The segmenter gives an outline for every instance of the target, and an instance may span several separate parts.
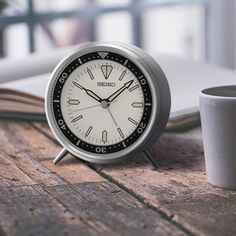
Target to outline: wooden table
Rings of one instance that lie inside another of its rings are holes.
[[[207,184],[204,166],[204,155],[200,127],[184,133],[165,133],[152,150],[160,166],[159,171],[154,171],[148,163],[138,155],[124,163],[103,166],[85,163],[69,155],[60,163],[56,166],[52,164],[52,160],[61,148],[54,139],[46,124],[7,121],[1,120],[0,126],[0,235],[57,235],[135,235],[210,235],[214,236],[231,235],[236,235],[236,192],[218,189]]]

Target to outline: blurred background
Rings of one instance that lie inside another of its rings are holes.
[[[205,61],[214,64],[230,68],[235,69],[235,45],[236,41],[235,36],[236,25],[235,14],[235,0],[122,0],[5,0],[0,0],[0,58],[22,58],[33,52],[38,52],[43,53],[56,48],[79,44],[88,41],[119,41],[134,44],[146,50],[151,54],[166,54],[175,55],[199,61]]]

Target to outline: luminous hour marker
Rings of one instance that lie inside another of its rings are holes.
[[[59,100],[54,100],[55,103],[59,103],[61,101]]]
[[[124,77],[127,71],[125,69],[120,76],[119,78],[120,82]]]
[[[79,84],[76,82],[72,82],[74,85],[82,90],[83,90],[83,87]]]
[[[153,104],[149,103],[145,103],[146,106],[151,106]]]
[[[78,140],[76,144],[78,146],[80,142],[80,140]]]
[[[103,74],[105,78],[105,79],[109,79],[108,78],[110,75],[113,69],[114,68],[110,65],[106,64],[107,65],[102,65],[101,68]]]
[[[71,122],[75,122],[83,118],[83,116],[81,115],[79,116],[74,118]]]
[[[136,121],[129,117],[128,120],[135,125],[139,125],[138,124]]]
[[[121,129],[119,128],[117,128],[117,130],[122,138],[124,138],[124,135]]]
[[[102,135],[102,142],[107,142],[107,131],[105,130],[103,130]]]
[[[132,87],[128,90],[131,92],[139,87],[139,85],[136,85]]]
[[[68,102],[69,105],[79,105],[80,101],[76,99],[69,99]]]
[[[85,136],[86,137],[89,135],[93,128],[92,126],[89,126],[88,130],[86,131]]]
[[[133,102],[132,105],[134,108],[142,108],[143,107],[143,103],[141,102]]]
[[[128,61],[127,59],[124,63],[124,65],[126,65]]]
[[[90,69],[88,68],[87,67],[87,71],[89,75],[92,80],[94,79],[94,77]]]

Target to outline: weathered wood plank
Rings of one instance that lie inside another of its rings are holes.
[[[112,180],[124,188],[129,190],[136,196],[143,198],[146,203],[166,213],[171,219],[197,235],[236,235],[236,217],[235,213],[236,207],[236,192],[219,189],[207,184],[204,166],[204,157],[201,134],[198,129],[189,132],[177,134],[164,134],[158,143],[154,146],[153,151],[155,157],[158,162],[160,167],[159,171],[153,171],[147,163],[139,156],[135,157],[132,162],[128,161],[124,164],[105,166],[96,165],[91,165],[98,169],[102,175]]]
[[[41,194],[34,190],[35,182],[47,186],[52,186],[68,183],[54,173],[38,162],[39,157],[45,158],[53,152],[58,149],[53,143],[33,128],[29,125],[23,123],[17,124],[5,122],[0,124],[1,144],[5,149],[5,153],[2,153],[0,170],[4,172],[4,180],[14,180],[18,182],[18,185],[32,185],[30,186],[21,186],[16,188],[11,182],[4,185],[13,187],[4,188],[1,184],[0,193],[0,227],[2,232],[6,232],[7,235],[64,235],[68,233],[68,235],[90,235],[90,232],[94,232],[91,235],[97,235],[97,231],[89,228],[87,223],[81,222],[80,217],[76,217],[58,201],[41,189]],[[93,176],[97,175],[97,181],[104,179],[87,167],[87,170],[93,173]],[[42,145],[37,147],[38,142]],[[34,216],[36,212],[37,220]],[[67,173],[71,171],[69,169]]]
[[[180,227],[173,224],[168,219],[164,218],[158,212],[148,208],[139,201],[123,190],[109,182],[85,165],[72,157],[67,158],[63,163],[57,167],[53,166],[50,159],[59,148],[51,141],[33,127],[24,123],[19,124],[6,122],[0,123],[0,134],[3,139],[0,149],[2,150],[3,146],[7,147],[4,157],[10,164],[11,168],[17,168],[32,180],[31,186],[25,186],[0,188],[0,229],[8,235],[28,235],[32,234],[55,235],[62,235],[66,231],[68,235],[74,235],[74,232],[82,235],[87,233],[85,225],[88,227],[88,235],[93,233],[104,235],[122,235],[125,233],[132,235],[153,235],[157,233],[160,235],[186,235],[185,230]],[[59,230],[56,224],[60,225]],[[4,168],[9,168],[6,164]]]
[[[49,235],[47,236],[56,235],[97,235],[97,231],[88,227],[87,223],[82,221],[79,217],[75,217],[72,213],[54,198],[44,191],[42,191],[40,186],[32,185],[34,186],[9,187],[0,189],[0,229],[1,227],[0,235],[10,235],[8,236],[20,235],[24,236],[31,235]]]
[[[235,211],[236,201],[236,193],[231,191],[222,190],[212,186],[207,183],[204,165],[204,156],[201,132],[200,127],[191,131],[182,133],[165,133],[153,148],[154,155],[160,166],[159,171],[153,171],[147,162],[140,156],[133,157],[132,160],[128,160],[124,163],[108,165],[91,165],[92,168],[96,169],[99,173],[122,187],[151,206],[161,211],[165,214],[173,221],[181,225],[197,235],[232,235],[236,234],[236,227],[234,223],[236,219]],[[38,128],[43,127],[43,132],[47,133],[48,137],[53,137],[47,127],[47,125],[35,124]]]
[[[4,235],[66,235],[112,235],[116,236],[121,235],[153,235],[157,234],[166,236],[171,235],[181,236],[188,235],[177,229],[177,227],[169,222],[162,219],[161,216],[151,209],[146,207],[135,199],[130,195],[113,184],[106,182],[93,182],[74,185],[66,185],[45,187],[44,189],[37,185],[16,187],[0,188],[0,227]]]
[[[191,131],[182,133],[168,133],[164,134],[152,150],[160,166],[160,171],[153,171],[149,165],[140,156],[134,157],[132,161],[129,160],[123,164],[114,164],[106,166],[96,165],[90,165],[107,178],[112,180],[137,196],[143,199],[148,204],[162,211],[166,214],[175,222],[185,227],[194,233],[204,235],[231,235],[236,234],[236,227],[233,222],[236,220],[235,212],[236,200],[236,193],[231,191],[222,190],[209,185],[206,180],[204,165],[204,156],[201,132],[200,127]],[[50,132],[47,128],[47,125],[43,125],[43,130],[50,138]],[[42,125],[37,126],[42,128]],[[220,221],[221,223],[215,223]]]
[[[74,183],[103,181],[103,178],[74,157],[68,155],[65,161],[60,165],[56,166],[51,163],[53,159],[62,148],[56,144],[29,124],[23,122],[19,124],[15,123],[3,122],[0,125],[0,134],[3,138],[0,147],[8,146],[6,151],[5,149],[5,155],[7,155],[9,160],[14,162],[17,167],[21,169],[34,180],[33,184],[37,183],[49,186],[64,184],[64,180],[72,184]]]
[[[37,156],[41,153],[44,153],[45,147],[41,147],[35,150],[31,144],[24,141],[25,139],[30,140],[33,144],[41,141],[39,135],[36,135],[36,132],[29,132],[33,129],[24,123],[17,124],[12,122],[7,122],[1,121],[0,126],[0,135],[1,139],[0,146],[1,153],[4,153],[4,157],[7,158],[9,165],[5,164],[0,166],[2,172],[5,168],[10,173],[12,172],[11,168],[18,169],[18,172],[24,172],[26,180],[30,177],[32,181],[28,184],[33,184],[38,183],[46,185],[54,185],[63,184],[62,179],[39,163],[39,162],[31,157]],[[48,151],[47,155],[52,151],[56,150],[54,144]],[[25,185],[25,181],[14,181],[21,185]],[[17,183],[11,182],[11,184],[15,185]],[[19,133],[19,135],[15,135]],[[10,166],[10,162],[12,163]]]
[[[48,122],[32,122],[31,125],[41,132],[46,136],[49,138],[53,139],[56,144],[59,144],[55,139],[50,129],[48,124],[46,123]]]
[[[189,235],[177,229],[177,227],[170,222],[162,219],[162,217],[150,208],[148,208],[135,199],[129,194],[113,184],[108,182],[93,183],[88,183],[78,184],[71,186],[61,186],[47,187],[47,191],[66,206],[71,211],[75,212],[76,216],[80,217],[92,227],[97,229],[99,235],[132,235],[136,236],[143,235],[156,235],[156,234],[165,236],[172,235]]]
[[[12,164],[12,162],[7,159],[5,155],[1,150],[0,153],[0,188],[6,186],[10,186],[27,185],[31,185],[36,183],[29,177],[22,172],[19,168]]]

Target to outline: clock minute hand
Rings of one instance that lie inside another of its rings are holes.
[[[86,90],[85,91],[87,94],[88,95],[97,101],[100,102],[103,100],[96,94],[91,90],[85,88],[76,82],[73,82],[74,85],[82,90]]]
[[[134,80],[131,80],[127,82],[120,88],[107,98],[108,101],[111,102],[123,92],[130,87]]]

